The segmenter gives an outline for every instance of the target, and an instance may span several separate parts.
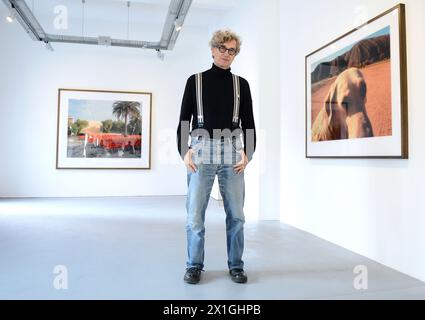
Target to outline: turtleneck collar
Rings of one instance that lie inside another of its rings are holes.
[[[231,74],[231,68],[225,69],[223,69],[217,66],[213,63],[212,66],[211,71],[212,71],[220,75],[224,75]]]

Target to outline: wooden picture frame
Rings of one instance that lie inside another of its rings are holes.
[[[56,169],[150,169],[151,153],[151,124],[152,94],[143,92],[112,91],[75,89],[58,89],[57,146]]]
[[[405,5],[399,4],[392,8],[309,54],[305,57],[306,103],[306,158],[366,158],[389,159],[408,159],[408,114]]]

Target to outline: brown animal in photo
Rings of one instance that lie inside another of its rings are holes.
[[[365,108],[367,87],[363,76],[358,68],[349,68],[340,74],[332,85],[328,93],[323,106],[317,116],[312,126],[312,141],[323,141],[343,139],[349,139],[369,137],[373,137],[373,132],[371,124]]]

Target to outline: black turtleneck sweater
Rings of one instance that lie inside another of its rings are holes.
[[[227,129],[232,130],[232,122],[234,102],[233,87],[233,83],[231,69],[222,69],[213,64],[212,68],[202,73],[202,79],[203,83],[202,87],[203,101],[204,123],[203,129],[207,130],[211,138],[213,137],[213,130],[218,129],[222,130]],[[249,84],[244,78],[240,77],[240,109],[239,113],[241,128],[244,134],[245,152],[251,160],[256,144],[255,125],[252,106],[252,101]],[[182,121],[192,122],[191,130],[197,129],[198,125],[195,80],[195,75],[191,75],[187,81],[181,107],[180,119],[177,131],[177,139],[178,149],[181,156],[183,158],[189,147],[185,148],[185,143],[181,148],[181,141],[188,141],[188,136],[182,137]],[[254,149],[247,152],[246,133],[248,129],[254,129]]]

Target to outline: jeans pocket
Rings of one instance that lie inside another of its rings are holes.
[[[195,164],[199,164],[201,161],[202,149],[203,145],[202,141],[197,138],[193,138],[191,142],[191,148],[193,151],[192,158],[192,160]]]
[[[199,149],[201,145],[201,141],[199,141],[199,140],[195,138],[196,139],[192,139],[190,144],[190,148],[195,151],[196,150],[198,150]]]
[[[232,139],[232,143],[231,144],[234,151],[239,152],[242,148],[242,144],[240,139],[235,139],[237,140]]]

